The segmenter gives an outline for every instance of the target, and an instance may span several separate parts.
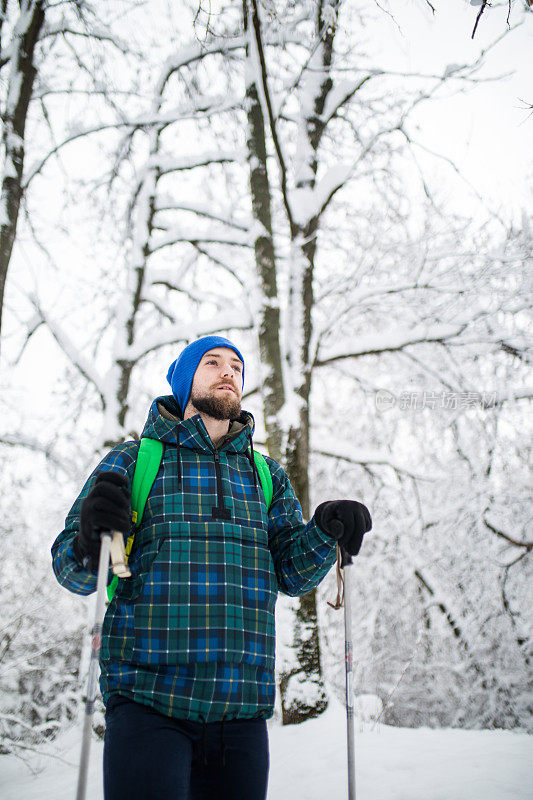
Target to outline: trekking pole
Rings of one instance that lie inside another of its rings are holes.
[[[344,577],[344,594],[345,650],[346,694],[347,743],[348,785],[348,800],[355,800],[356,796],[355,779],[355,753],[354,730],[354,703],[353,680],[353,651],[352,628],[352,601],[351,588],[353,564],[352,557],[341,547],[342,565]]]
[[[110,557],[111,542],[113,534],[109,531],[101,531],[101,543],[98,570],[95,620],[92,632],[91,653],[88,677],[83,731],[76,800],[85,800],[92,727],[92,721],[97,688],[97,683],[102,625],[105,607],[107,582]]]

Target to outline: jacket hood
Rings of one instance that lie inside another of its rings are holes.
[[[183,421],[177,402],[172,394],[155,398],[152,404],[141,436],[156,439],[168,444],[177,444],[179,431],[179,446],[202,452],[213,452],[215,448],[199,413]],[[238,419],[231,422],[229,432],[218,444],[216,449],[234,452],[245,452],[250,445],[255,427],[254,419],[251,413],[243,411]]]

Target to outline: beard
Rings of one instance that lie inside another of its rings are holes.
[[[198,395],[192,392],[189,400],[196,410],[218,420],[229,420],[238,419],[241,414],[241,404],[237,396],[232,392],[221,392],[215,389],[212,394]]]

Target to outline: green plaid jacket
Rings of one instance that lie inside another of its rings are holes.
[[[274,610],[278,590],[294,597],[315,588],[336,560],[336,543],[312,521],[304,525],[301,508],[286,474],[277,462],[267,457],[275,489],[269,514],[249,449],[254,426],[253,417],[245,411],[215,450],[200,415],[181,421],[173,397],[160,397],[153,403],[142,435],[160,439],[164,445],[163,459],[135,536],[129,562],[132,577],[119,580],[117,591],[107,610],[103,627],[100,683],[105,703],[112,693],[120,693],[170,716],[200,721],[272,716],[275,690],[274,664],[275,650]],[[139,442],[130,440],[113,448],[93,472],[67,516],[65,528],[52,546],[53,568],[59,582],[69,590],[84,595],[96,590],[96,574],[77,565],[71,544],[79,529],[80,503],[92,487],[98,472],[112,470],[126,475],[132,482]]]

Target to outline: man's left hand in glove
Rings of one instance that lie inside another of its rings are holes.
[[[322,531],[337,540],[342,549],[352,556],[357,555],[361,547],[364,535],[371,530],[372,526],[371,516],[366,506],[356,501],[345,500],[326,501],[317,507],[314,514],[314,519]]]

